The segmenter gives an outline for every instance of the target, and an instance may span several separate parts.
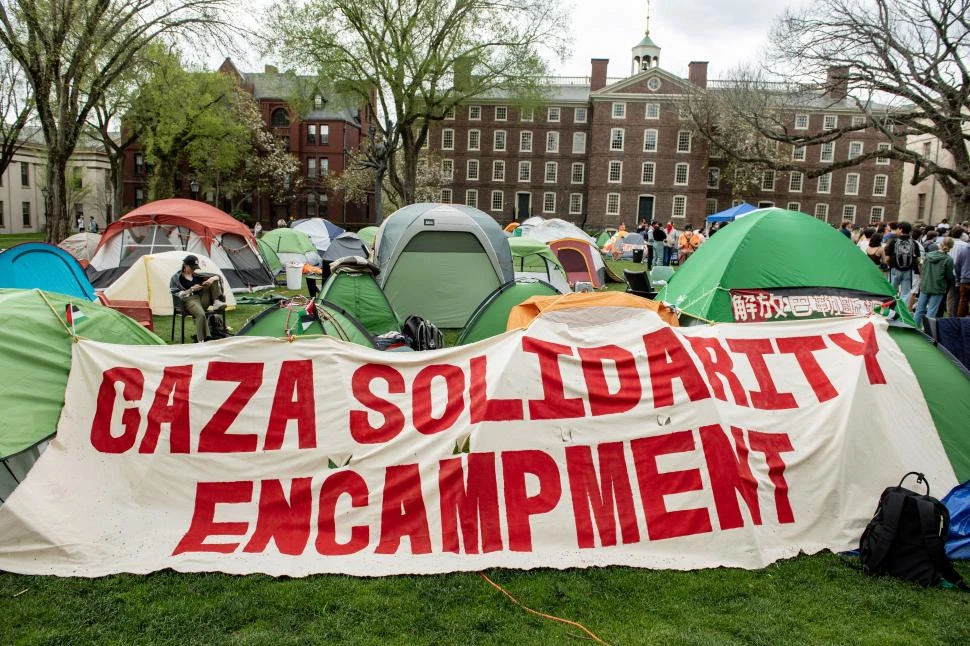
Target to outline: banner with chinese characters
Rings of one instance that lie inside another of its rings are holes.
[[[814,288],[810,290],[796,288],[775,290],[755,289],[731,289],[730,294],[734,321],[740,323],[786,321],[839,317],[869,316],[880,313],[880,309],[894,305],[892,297],[845,290]]]
[[[299,576],[326,572],[365,576],[517,568],[625,565],[652,568],[762,567],[782,557],[854,548],[883,488],[909,470],[923,471],[941,492],[957,483],[915,378],[881,318],[670,328],[649,311],[606,324],[573,324],[542,317],[529,327],[469,346],[422,353],[383,353],[327,338],[286,341],[246,337],[186,346],[121,346],[82,340],[76,345],[57,437],[0,511],[0,569],[17,573],[92,576],[166,569]]]

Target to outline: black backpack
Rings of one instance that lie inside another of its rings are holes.
[[[432,323],[416,315],[411,315],[405,321],[402,332],[407,339],[411,348],[417,351],[430,350],[438,349],[444,347],[443,339],[443,335],[439,329]]]
[[[945,543],[948,535],[950,519],[948,510],[941,502],[929,495],[929,484],[924,475],[915,471],[905,474],[898,486],[886,488],[880,498],[875,515],[866,528],[860,540],[860,557],[864,573],[874,576],[887,575],[915,582],[922,586],[938,585],[942,579],[964,590],[969,590],[946,556]],[[918,484],[925,484],[927,492],[923,496],[901,486],[909,475],[916,475]]]
[[[894,260],[895,268],[901,270],[909,270],[913,268],[915,262],[916,250],[916,243],[910,238],[897,238],[894,242]]]

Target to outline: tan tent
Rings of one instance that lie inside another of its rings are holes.
[[[169,286],[171,277],[182,268],[182,262],[187,253],[183,251],[171,251],[164,253],[145,255],[137,259],[132,266],[104,291],[104,295],[111,300],[133,300],[149,302],[153,315],[172,315],[174,310],[171,292]],[[199,272],[218,275],[223,281],[224,296],[229,310],[236,306],[235,298],[221,269],[210,259],[206,256],[195,254],[199,260]]]
[[[657,313],[663,321],[672,326],[679,327],[678,319],[672,310],[664,304],[621,292],[593,292],[591,293],[571,293],[555,296],[533,296],[512,309],[509,315],[507,326],[507,330],[528,327],[536,317],[553,314],[565,321],[571,321],[578,318],[577,323],[596,324],[622,319],[630,315],[630,310],[649,310]]]

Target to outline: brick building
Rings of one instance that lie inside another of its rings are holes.
[[[707,215],[734,205],[731,188],[721,177],[724,160],[712,155],[707,143],[694,136],[681,107],[687,91],[700,87],[713,92],[730,82],[708,80],[707,62],[692,62],[686,79],[660,68],[660,49],[649,36],[649,26],[643,39],[632,50],[632,71],[628,77],[609,79],[607,59],[592,59],[589,78],[549,78],[543,106],[521,110],[509,96],[496,92],[467,101],[432,129],[428,147],[441,158],[446,179],[441,201],[464,203],[482,209],[503,223],[533,215],[563,218],[592,229],[634,223],[639,219],[701,224]],[[860,224],[898,218],[901,162],[873,158],[859,165],[808,181],[802,172],[766,172],[759,192],[745,197],[757,205],[788,207],[836,223],[846,219]],[[806,93],[791,110],[797,123],[792,126],[809,134],[864,116],[848,97],[831,93]],[[804,163],[806,172],[824,162],[866,153],[889,143],[875,129],[865,129],[829,144],[790,151],[796,164]]]
[[[342,103],[326,95],[326,90],[312,87],[313,79],[300,79],[310,103],[308,113],[296,115],[288,103],[297,94],[292,77],[269,65],[261,72],[242,72],[227,58],[217,71],[231,76],[256,99],[267,128],[286,142],[289,152],[299,159],[303,177],[303,184],[296,198],[285,202],[274,202],[264,195],[257,195],[243,204],[243,209],[253,220],[266,224],[275,223],[279,219],[295,219],[307,217],[323,217],[341,226],[358,227],[375,223],[373,199],[366,205],[347,203],[325,189],[323,181],[328,174],[338,174],[344,170],[346,152],[358,149],[368,126],[367,114],[364,109]],[[148,179],[144,156],[137,144],[126,151],[122,170],[123,184],[123,213],[147,201]],[[213,202],[213,194],[194,184],[190,172],[184,172],[179,179],[179,196]],[[222,209],[229,210],[229,204],[215,204]]]

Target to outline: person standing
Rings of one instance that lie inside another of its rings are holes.
[[[82,232],[82,234],[85,230],[85,223],[83,215],[79,215],[77,219],[77,224],[78,232]]]
[[[671,221],[667,227],[667,237],[665,241],[664,256],[665,265],[670,266],[674,260],[677,248],[678,250],[680,233]]]
[[[91,233],[98,233],[99,228],[93,216],[90,216],[88,226],[88,231]]]
[[[918,328],[921,324],[922,320],[928,311],[932,316],[936,314],[943,299],[955,282],[954,271],[954,261],[948,254],[953,245],[953,238],[945,238],[942,242],[939,250],[928,252],[924,260],[920,283],[920,293],[916,305],[914,316],[914,322]]]
[[[196,342],[204,342],[208,335],[208,329],[206,314],[224,309],[226,304],[223,298],[223,292],[220,278],[216,275],[197,272],[199,265],[199,259],[194,255],[189,255],[184,258],[181,270],[172,276],[170,283],[170,292],[180,299],[185,310],[192,315],[196,325]]]
[[[654,264],[660,266],[666,265],[668,256],[665,244],[667,238],[667,234],[662,227],[658,223],[654,223],[652,230],[654,257]]]
[[[697,249],[703,241],[703,236],[697,231],[693,229],[693,225],[685,225],[685,230],[680,237],[679,246],[679,264],[683,265],[686,261]]]
[[[255,224],[253,229],[254,237],[259,238],[262,232],[262,226],[261,224],[258,220]]]
[[[896,288],[901,299],[906,303],[913,288],[913,278],[918,266],[920,258],[920,250],[915,240],[911,238],[912,225],[908,222],[899,222],[896,235],[887,242],[885,249],[885,253],[890,269],[890,283]]]
[[[957,305],[955,311],[955,315],[959,317],[964,317],[970,315],[970,244],[961,241],[959,250],[955,255],[954,261],[955,275],[955,282],[958,287],[957,300]],[[944,243],[951,240],[956,247],[958,244],[955,238],[949,237],[944,239]],[[961,227],[954,227],[955,230]]]

